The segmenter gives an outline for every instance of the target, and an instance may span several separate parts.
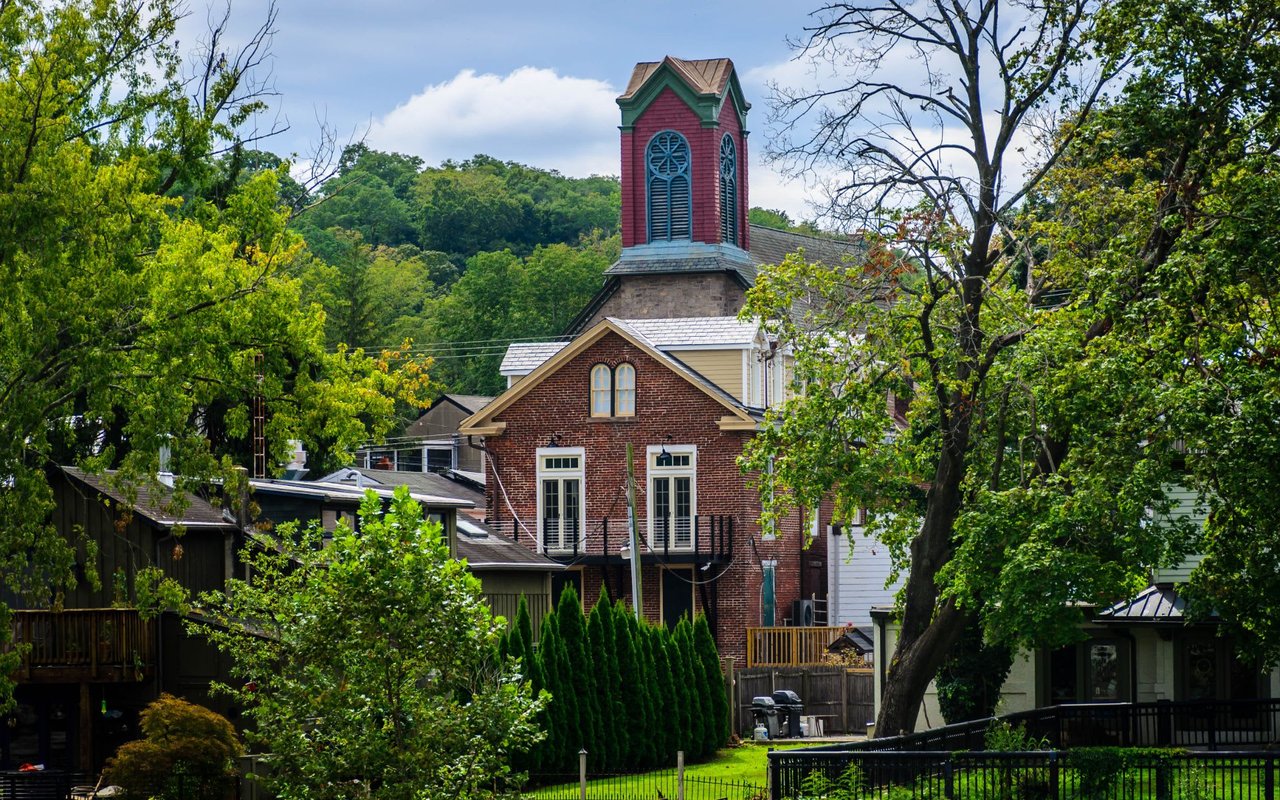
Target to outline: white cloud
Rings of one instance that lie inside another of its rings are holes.
[[[618,174],[618,108],[614,100],[618,90],[603,81],[563,76],[553,70],[524,66],[504,76],[464,70],[446,82],[431,85],[373,123],[367,140],[376,149],[417,155],[433,166],[445,159],[465,159],[479,153],[558,171],[568,175]]]

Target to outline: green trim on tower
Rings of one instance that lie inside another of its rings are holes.
[[[725,102],[732,102],[742,130],[742,136],[746,135],[746,115],[751,105],[745,100],[736,72],[731,73],[723,95],[712,93],[701,94],[695,91],[676,70],[663,62],[645,82],[643,86],[630,97],[619,97],[617,102],[622,112],[621,130],[630,130],[646,109],[668,87],[689,107],[695,112],[703,127],[718,127],[720,114]]]

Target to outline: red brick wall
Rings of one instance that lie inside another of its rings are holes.
[[[719,243],[719,146],[722,135],[727,132],[734,136],[740,165],[740,180],[738,195],[743,248],[747,250],[746,213],[748,208],[746,143],[732,102],[725,102],[716,127],[704,127],[696,114],[671,89],[666,89],[639,115],[632,131],[623,131],[621,137],[621,172],[623,247],[647,243],[647,189],[645,179],[645,151],[652,137],[661,130],[679,131],[689,141],[691,160],[691,205],[693,213],[692,240],[707,243]]]
[[[732,563],[694,571],[695,580],[715,580],[717,592],[717,640],[723,655],[745,658],[745,627],[760,625],[761,560],[777,560],[776,597],[779,624],[799,592],[800,514],[786,519],[776,540],[763,541],[758,524],[759,500],[735,462],[751,433],[720,431],[716,422],[729,411],[663,364],[610,332],[496,417],[507,425],[502,435],[485,439],[489,450],[488,509],[502,530],[512,529],[507,499],[529,532],[537,533],[536,450],[557,434],[560,446],[584,448],[586,520],[589,533],[600,519],[625,520],[626,443],[631,442],[636,452],[637,509],[645,517],[646,447],[664,444],[669,433],[671,446],[697,446],[696,513],[732,515],[735,533]],[[615,364],[625,361],[635,365],[637,389],[635,417],[594,421],[589,415],[589,371],[597,363]],[[646,565],[642,574],[645,615],[652,620],[660,619],[661,583],[656,566]],[[603,571],[599,566],[584,567],[584,599],[589,607],[598,598]],[[619,581],[611,570],[609,582],[611,594]],[[523,529],[519,540],[532,547]],[[629,599],[629,578],[622,581]]]

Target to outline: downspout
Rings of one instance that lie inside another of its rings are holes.
[[[485,522],[499,529],[501,506],[499,502],[488,502],[491,488],[488,484],[486,473],[486,489],[487,511],[493,516],[492,520],[486,518]],[[497,456],[482,442],[477,444],[473,435],[467,435],[467,446],[479,451],[493,461],[493,470],[496,475],[497,467]],[[489,467],[487,459],[483,470],[487,473]]]

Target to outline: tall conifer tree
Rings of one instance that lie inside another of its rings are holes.
[[[705,616],[699,614],[694,623],[693,630],[695,650],[704,677],[703,681],[708,702],[707,707],[708,722],[707,729],[708,738],[706,752],[713,753],[728,742],[730,731],[729,700],[717,650],[711,634],[709,624]]]

